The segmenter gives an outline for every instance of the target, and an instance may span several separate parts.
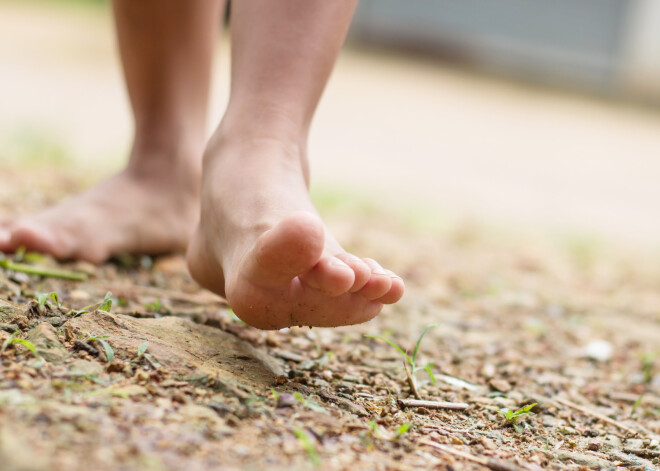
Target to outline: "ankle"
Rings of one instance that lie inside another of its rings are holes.
[[[306,182],[309,187],[309,166],[307,156],[307,134],[284,130],[284,126],[265,126],[259,130],[254,126],[241,127],[230,121],[225,117],[211,137],[203,157],[203,166],[205,170],[220,163],[236,158],[241,160],[229,165],[246,165],[250,159],[277,159],[294,170],[302,172]],[[283,131],[278,134],[278,128]]]

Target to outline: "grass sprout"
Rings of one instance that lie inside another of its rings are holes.
[[[18,338],[16,337],[20,331],[16,331],[8,338],[4,341],[1,348],[0,347],[0,352],[4,352],[10,345],[19,344],[25,347],[32,353],[35,358],[41,358],[35,347],[33,343],[27,340]]]
[[[294,429],[294,433],[298,439],[301,445],[306,452],[311,462],[314,467],[320,467],[321,463],[320,459],[313,444],[308,435],[303,429],[297,427]]]
[[[104,349],[106,357],[107,363],[111,363],[114,359],[115,356],[114,351],[110,345],[106,340],[110,336],[106,335],[97,336],[93,335],[90,335],[87,340],[88,343],[93,343],[97,342],[101,344]]]
[[[61,305],[58,294],[55,292],[48,293],[41,293],[37,294],[38,310],[40,315],[43,315],[46,308],[54,309],[54,308],[62,306]],[[55,303],[54,307],[52,303]]]
[[[83,307],[82,309],[73,311],[72,313],[73,317],[77,317],[83,314],[90,312],[94,310],[100,310],[108,312],[112,309],[113,303],[113,297],[112,293],[108,291],[101,302]]]
[[[523,430],[523,426],[518,423],[520,419],[526,415],[532,415],[535,413],[531,411],[538,403],[531,403],[533,404],[526,405],[514,411],[510,409],[506,408],[501,409],[497,412],[504,417],[505,424],[513,427],[517,432],[521,433]]]
[[[411,375],[413,384],[411,386],[416,392],[417,386],[416,373],[421,370],[425,370],[434,386],[436,383],[436,379],[433,373],[432,369],[434,362],[430,361],[423,365],[418,365],[417,361],[421,343],[422,340],[431,329],[438,326],[440,324],[431,324],[426,326],[422,333],[417,340],[413,350],[412,356],[409,356],[406,351],[394,342],[382,336],[379,336],[366,334],[365,337],[383,341],[395,349],[410,366],[411,370]]]

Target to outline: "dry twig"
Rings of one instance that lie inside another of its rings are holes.
[[[446,402],[440,401],[419,400],[411,399],[399,399],[398,403],[401,408],[408,407],[422,407],[430,409],[465,409],[469,408],[469,404],[465,403]]]
[[[481,457],[475,456],[455,449],[451,447],[434,442],[430,440],[423,439],[419,442],[448,454],[462,458],[468,461],[482,465],[494,471],[518,471],[522,469],[519,466],[509,463],[491,458]]]
[[[422,398],[417,389],[416,386],[413,376],[408,367],[407,361],[404,358],[403,363],[403,365],[405,370],[408,383],[413,394],[418,400],[421,400]]]
[[[574,409],[591,416],[616,427],[632,435],[638,435],[638,432],[627,426],[621,423],[602,414],[562,398],[554,398],[554,401],[558,403]]]

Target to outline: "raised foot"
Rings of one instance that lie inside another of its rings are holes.
[[[215,243],[214,234],[202,224],[193,239],[188,252],[189,267],[194,278],[203,286],[226,297],[234,312],[247,323],[261,329],[279,329],[292,326],[332,327],[356,324],[368,321],[380,312],[384,304],[397,302],[403,294],[404,284],[400,277],[383,268],[371,259],[361,259],[343,251],[331,237],[326,235],[326,228],[318,216],[306,211],[294,211],[276,223],[256,234],[245,233],[233,244]]]

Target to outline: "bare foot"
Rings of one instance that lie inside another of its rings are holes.
[[[188,172],[173,172],[169,169],[158,171],[138,171],[130,168],[86,192],[71,198],[41,212],[14,220],[0,226],[0,251],[10,253],[21,247],[31,250],[50,254],[59,259],[78,259],[98,263],[120,253],[135,253],[156,254],[185,250],[198,216],[198,175]]]
[[[376,316],[385,304],[397,302],[405,291],[402,279],[369,259],[361,259],[344,251],[328,231],[318,215],[308,195],[301,154],[296,146],[288,147],[272,140],[235,140],[214,138],[206,151],[202,184],[202,206],[200,223],[188,249],[188,263],[192,275],[202,286],[226,297],[234,312],[247,323],[260,329],[278,329],[294,325],[328,327],[362,323]]]

